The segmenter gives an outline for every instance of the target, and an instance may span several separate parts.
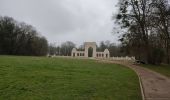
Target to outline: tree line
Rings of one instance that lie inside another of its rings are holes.
[[[123,34],[121,39],[120,40],[122,44],[122,47],[124,51],[127,55],[132,55],[136,56],[137,59],[142,60],[148,63],[153,64],[159,64],[162,62],[170,64],[170,4],[169,6],[168,0],[120,0],[118,4],[119,9],[117,15],[113,17],[116,18],[115,23],[119,25],[120,29],[118,33]]]
[[[56,46],[55,43],[51,43],[49,46],[49,55],[53,55],[66,56],[71,56],[71,53],[72,49],[76,47],[76,46],[73,42],[69,41],[65,41],[67,42],[63,42],[60,46]]]
[[[76,47],[76,44],[70,41],[67,41],[61,44],[60,46],[56,46],[54,43],[48,44],[48,42],[45,37],[41,36],[34,27],[23,22],[19,22],[15,20],[11,17],[5,16],[4,17],[0,16],[0,55],[16,55],[35,56],[44,56],[48,54],[51,55],[70,56],[71,56],[71,53],[72,49]],[[109,42],[111,41],[101,41],[98,47],[98,44],[97,47],[97,51],[104,51],[104,49],[108,48],[111,56],[121,56],[123,55],[121,51],[120,53],[120,46],[114,45],[116,44]],[[84,43],[77,48],[77,50],[81,51],[84,50]]]
[[[3,55],[17,55],[40,56],[46,55],[48,52],[48,42],[45,37],[41,36],[36,30],[34,27],[25,23],[22,23],[15,20],[11,17],[7,17],[7,16],[4,17],[0,16],[0,54]]]
[[[71,56],[72,49],[75,48],[76,48],[76,47],[75,43],[74,43],[70,41],[65,41],[67,42],[63,42],[61,45],[57,46],[56,47],[55,43],[49,45],[49,54],[52,55],[67,56]],[[110,41],[102,41],[98,44],[100,45],[96,45],[97,47],[97,51],[99,51],[103,52],[106,48],[110,51],[110,55],[111,57],[114,56],[126,56],[124,52],[122,52],[121,47],[120,45],[116,45],[115,43],[111,43]],[[79,46],[77,48],[78,51],[84,51],[84,44],[83,44]]]

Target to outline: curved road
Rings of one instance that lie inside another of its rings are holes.
[[[141,82],[141,86],[143,93],[143,99],[146,100],[170,100],[170,78],[167,77],[156,72],[150,70],[146,68],[131,64],[132,63],[122,62],[115,61],[99,60],[102,61],[110,63],[114,63],[124,65],[132,69],[137,73],[139,77]]]

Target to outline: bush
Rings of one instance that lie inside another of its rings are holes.
[[[162,63],[164,56],[164,50],[160,48],[154,48],[151,53],[151,63],[154,64],[158,64]]]

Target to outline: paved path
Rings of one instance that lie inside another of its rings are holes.
[[[111,63],[115,63],[124,65],[134,70],[138,75],[141,81],[141,84],[144,98],[142,99],[147,100],[170,100],[170,78],[169,78],[158,73],[150,70],[146,68],[140,67],[136,65],[131,64],[126,62],[108,61],[106,61],[102,60],[102,61]]]

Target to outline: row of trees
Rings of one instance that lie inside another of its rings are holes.
[[[127,55],[135,55],[138,59],[146,61],[148,63],[154,64],[158,64],[162,62],[163,61],[169,64],[170,62],[170,6],[168,2],[168,0],[120,0],[118,6],[119,4],[119,12],[116,17],[116,21],[115,22],[120,25],[121,31],[119,29],[119,33],[123,33],[122,38],[119,40],[122,42],[122,46]]]
[[[63,43],[59,46],[57,46],[54,44],[52,44],[48,45],[48,42],[45,37],[41,36],[36,30],[33,26],[18,22],[12,18],[10,17],[5,16],[5,17],[0,16],[0,55],[19,55],[38,56],[43,56],[47,54],[48,52],[50,55],[54,55],[71,56],[71,52],[74,47],[76,46],[73,42],[69,41]],[[109,49],[111,56],[121,56],[122,54],[120,51],[120,46],[117,46],[109,41],[101,41],[99,45],[98,47],[97,45],[97,51],[104,51],[106,47],[107,48]],[[79,45],[78,50],[84,50],[84,44],[80,46]]]
[[[75,49],[75,44],[74,43],[70,41],[67,41],[63,43],[62,42],[61,46],[56,46],[54,42],[54,44],[50,44],[49,47],[49,53],[50,55],[54,55],[67,56],[71,56],[71,52],[74,47]]]
[[[38,33],[35,28],[30,25],[28,25],[24,23],[17,22],[17,21],[10,17],[4,17],[0,16],[0,54],[3,55],[30,55],[39,56],[46,55],[48,51],[48,43],[45,37],[41,36]]]
[[[113,57],[120,56],[126,56],[124,52],[122,52],[121,45],[116,45],[115,43],[111,43],[111,42],[107,40],[108,41],[101,41],[99,45],[98,47],[97,45],[97,51],[101,51],[102,52],[107,48],[109,50],[110,54],[111,57],[115,56]]]
[[[71,56],[71,53],[72,49],[76,47],[76,46],[73,42],[69,41],[67,41],[63,43],[62,42],[61,46],[57,46],[54,44],[50,44],[49,47],[49,54],[52,55],[56,55],[67,56]],[[101,51],[103,52],[106,48],[109,49],[110,53],[110,56],[124,56],[126,55],[122,52],[121,51],[121,46],[115,44],[110,42],[111,41],[101,41],[99,45],[98,47],[97,45],[97,51]],[[84,51],[84,44],[80,45],[77,49],[79,51]]]

